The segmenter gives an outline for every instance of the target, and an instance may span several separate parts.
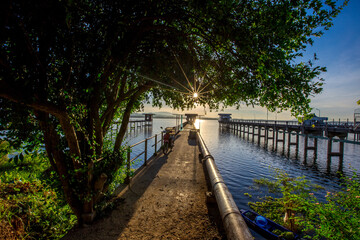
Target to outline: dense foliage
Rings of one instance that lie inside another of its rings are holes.
[[[249,202],[250,207],[259,213],[273,220],[281,225],[286,226],[294,231],[302,233],[304,237],[311,239],[347,240],[360,239],[360,186],[359,177],[355,172],[352,178],[342,177],[343,182],[341,190],[334,192],[327,192],[325,196],[326,201],[320,202],[314,193],[321,187],[312,184],[303,177],[291,178],[285,172],[278,171],[276,175],[276,180],[262,179],[254,181],[258,184],[264,185],[269,187],[270,192],[277,192],[281,193],[281,197],[276,198],[267,196],[259,202]]]
[[[69,229],[73,227],[76,222],[76,218],[73,214],[70,208],[64,200],[59,181],[54,176],[55,173],[49,170],[50,165],[46,157],[42,152],[37,150],[32,153],[22,153],[18,154],[11,148],[9,143],[0,140],[0,239],[58,239],[65,235]],[[16,156],[9,158],[7,152]]]
[[[201,1],[159,0],[131,1],[92,0],[70,1],[50,0],[46,1],[6,0],[1,2],[0,11],[1,20],[0,51],[0,127],[7,130],[6,136],[11,144],[26,141],[33,147],[34,140],[44,142],[50,164],[59,177],[68,203],[80,221],[91,222],[94,216],[94,208],[111,183],[117,168],[122,165],[124,158],[121,146],[131,112],[140,108],[144,102],[150,101],[159,106],[164,102],[176,108],[192,107],[195,103],[217,108],[221,105],[259,104],[271,110],[280,109],[291,109],[294,114],[306,113],[309,109],[309,96],[320,92],[322,82],[318,77],[324,68],[296,60],[303,50],[332,25],[332,20],[348,1],[317,0],[285,1]],[[118,120],[122,123],[112,147],[104,145],[111,126]],[[199,92],[199,98],[188,96],[193,92]],[[110,166],[115,171],[105,172]]]

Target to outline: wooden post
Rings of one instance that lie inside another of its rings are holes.
[[[255,125],[253,125],[252,128],[252,141],[254,144],[255,130]]]
[[[300,133],[296,132],[296,159],[298,155],[299,145],[299,134]]]
[[[329,137],[328,140],[328,145],[327,154],[327,158],[330,159],[331,158],[332,148],[332,142],[333,138],[331,137]]]
[[[265,127],[265,135],[264,142],[267,149],[268,146],[268,134],[269,128],[267,127]]]
[[[306,161],[307,156],[307,152],[308,142],[308,136],[306,133],[304,141],[304,158]]]
[[[340,162],[343,162],[344,152],[344,142],[341,141],[340,144],[339,154],[339,158]],[[340,140],[345,140],[342,138],[340,138]]]
[[[282,133],[283,135],[283,140],[282,138],[283,144],[283,153],[285,149],[285,130],[284,128]]]
[[[247,140],[249,140],[250,128],[250,127],[251,126],[247,125],[248,130],[247,133]]]
[[[316,160],[317,154],[317,150],[318,142],[318,138],[314,138],[314,156]]]
[[[290,151],[291,141],[291,131],[288,131],[288,155],[290,155]]]
[[[344,149],[344,142],[340,142],[339,157],[339,164],[338,171],[341,172],[343,171],[343,165]],[[343,140],[342,138],[339,140]]]
[[[258,126],[258,145],[260,145],[261,137],[261,126]]]

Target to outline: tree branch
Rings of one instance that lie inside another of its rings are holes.
[[[27,106],[35,110],[47,113],[49,113],[54,116],[59,120],[62,127],[64,131],[73,160],[74,166],[75,168],[79,167],[79,162],[75,159],[81,157],[80,150],[75,131],[74,127],[71,123],[70,118],[66,112],[55,105],[47,102],[37,102],[29,101],[28,99],[24,98],[25,94],[19,91],[17,91],[7,84],[4,80],[0,80],[0,96],[14,102],[22,104]]]
[[[129,122],[130,116],[133,106],[136,101],[137,98],[143,93],[148,90],[153,86],[150,85],[144,85],[134,94],[131,97],[128,103],[124,112],[124,113],[120,129],[116,137],[115,145],[114,147],[114,151],[118,151],[119,150],[125,134],[126,132],[127,126]]]

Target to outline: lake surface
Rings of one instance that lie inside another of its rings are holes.
[[[272,150],[272,141],[269,140],[268,147],[266,147],[263,141],[258,146],[256,137],[254,143],[252,143],[251,134],[249,140],[245,139],[232,131],[220,128],[217,120],[200,120],[199,128],[202,136],[208,148],[213,156],[221,174],[239,208],[249,208],[247,203],[250,201],[256,201],[256,197],[262,197],[268,193],[263,189],[255,189],[253,183],[253,179],[264,178],[268,178],[273,179],[273,173],[274,169],[280,169],[286,172],[292,177],[304,176],[313,183],[321,185],[326,189],[317,194],[322,200],[327,191],[338,189],[340,181],[338,176],[339,164],[338,157],[332,157],[331,165],[327,165],[327,140],[319,139],[317,157],[310,150],[305,159],[303,149],[304,140],[301,135],[299,139],[299,151],[296,157],[295,146],[291,146],[289,155],[286,141],[285,150],[280,142],[276,151]],[[128,143],[133,144],[162,131],[159,127],[175,126],[176,122],[175,119],[154,119],[153,127],[143,128],[131,131],[127,136]],[[345,143],[344,154],[344,161],[341,169],[344,175],[351,176],[354,168],[359,174],[360,164],[360,145]],[[134,149],[132,157],[144,150],[138,150]],[[338,143],[333,143],[333,150],[338,150]],[[246,197],[244,193],[252,194],[253,198]],[[309,139],[309,143],[313,145],[313,139]],[[256,235],[256,239],[263,239]]]

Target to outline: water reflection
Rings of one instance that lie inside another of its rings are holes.
[[[194,125],[196,129],[200,129],[201,122],[204,120],[196,119],[194,123]]]

